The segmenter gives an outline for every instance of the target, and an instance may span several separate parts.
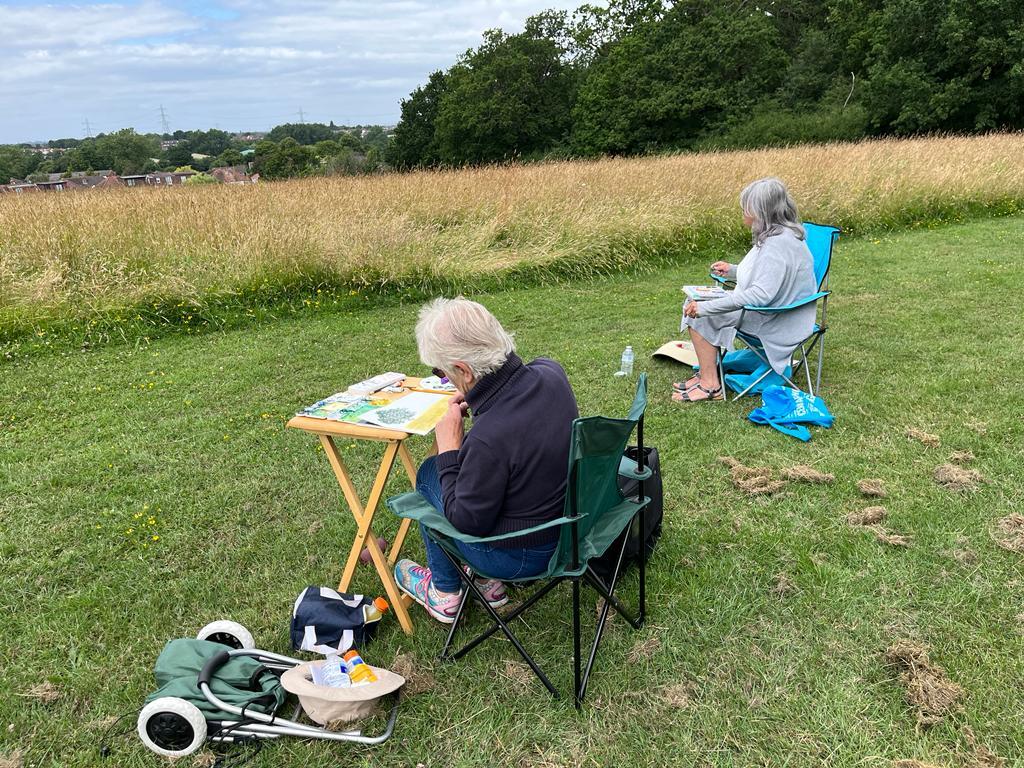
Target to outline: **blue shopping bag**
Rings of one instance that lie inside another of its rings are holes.
[[[754,423],[768,425],[781,432],[806,442],[811,439],[811,433],[805,424],[814,424],[828,428],[832,426],[834,418],[821,398],[789,387],[777,386],[768,386],[762,394],[762,406],[753,410],[748,417]]]

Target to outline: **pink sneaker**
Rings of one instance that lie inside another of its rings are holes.
[[[508,603],[508,597],[504,585],[500,580],[492,579],[488,579],[484,580],[477,578],[474,581],[475,585],[481,592],[491,607],[496,609],[501,607]],[[464,571],[468,574],[470,570],[469,566],[464,566]]]
[[[442,623],[452,624],[462,599],[462,592],[442,596],[434,587],[432,583],[430,570],[408,559],[402,559],[395,565],[394,574],[398,587],[426,609],[431,616]]]

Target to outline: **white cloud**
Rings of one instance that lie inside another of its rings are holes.
[[[201,27],[199,22],[186,14],[155,2],[144,2],[139,4],[50,5],[0,6],[0,27],[4,32],[4,47],[9,54],[25,48],[101,46],[117,41],[156,33],[167,34],[187,32]]]
[[[286,4],[255,0],[225,0],[189,14],[187,3],[124,0],[114,3],[0,6],[0,29],[4,29],[5,44],[0,50],[0,143],[82,135],[82,123],[87,117],[95,133],[130,126],[142,131],[160,131],[159,107],[163,104],[174,128],[265,129],[282,122],[297,120],[300,108],[306,119],[342,122],[395,122],[400,101],[435,69],[449,67],[464,50],[479,44],[483,30],[496,27],[518,32],[529,15],[550,7],[575,8],[576,0],[458,0],[454,1],[380,0],[370,3],[347,0],[298,0]]]

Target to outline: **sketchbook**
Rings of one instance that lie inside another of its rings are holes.
[[[410,391],[395,398],[379,395],[363,396],[349,392],[336,393],[300,411],[296,415],[390,429],[421,435],[429,434],[446,412],[450,396],[446,394]]]
[[[696,301],[702,301],[720,298],[726,295],[727,291],[723,288],[719,286],[683,286],[682,290],[686,294],[689,299]]]
[[[410,392],[384,406],[363,414],[362,420],[370,424],[420,435],[427,435],[441,419],[447,410],[450,396],[445,394],[422,392]]]

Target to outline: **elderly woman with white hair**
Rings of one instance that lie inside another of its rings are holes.
[[[452,300],[438,299],[422,307],[415,332],[421,360],[454,384],[458,392],[435,430],[438,454],[424,461],[417,473],[417,490],[460,531],[478,537],[513,533],[559,518],[563,511],[572,422],[578,417],[577,404],[565,372],[555,361],[541,358],[525,364],[516,354],[512,337],[484,306],[460,297]],[[508,538],[494,544],[457,542],[460,554],[469,567],[495,577],[476,584],[493,608],[508,602],[501,579],[528,577],[544,572],[555,549],[559,529],[551,528],[540,532]],[[406,558],[395,564],[395,577],[399,587],[442,623],[452,623],[462,598],[460,575],[437,544],[420,528],[426,551],[426,567]],[[473,429],[464,430],[464,418],[472,412]]]
[[[780,307],[811,295],[816,289],[813,258],[806,244],[804,230],[799,220],[796,205],[782,181],[776,178],[764,178],[751,183],[740,194],[740,204],[744,225],[751,229],[753,246],[737,266],[720,260],[710,267],[716,275],[735,279],[737,288],[720,298],[702,301],[688,301],[684,308],[684,323],[688,326],[699,364],[699,373],[683,383],[674,385],[673,400],[695,402],[723,398],[723,384],[720,380],[717,359],[719,349],[732,347],[738,328],[760,340],[773,370],[783,373],[796,347],[812,332],[815,319],[815,306],[811,304],[787,312],[773,313],[743,312],[743,306]]]

